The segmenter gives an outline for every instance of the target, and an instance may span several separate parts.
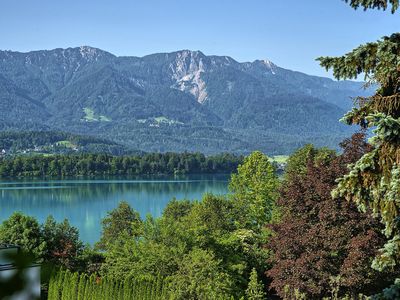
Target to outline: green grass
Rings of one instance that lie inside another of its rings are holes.
[[[180,125],[184,124],[184,123],[174,120],[169,119],[163,116],[158,117],[154,118],[155,121],[160,124],[161,123],[172,125],[173,124],[182,124]]]
[[[84,108],[83,110],[85,114],[85,115],[84,119],[89,122],[97,121],[97,119],[95,117],[94,111],[92,109],[88,108]]]
[[[137,122],[144,124],[149,123],[151,127],[153,125],[158,125],[163,124],[172,125],[177,124],[181,125],[185,124],[176,120],[170,119],[169,119],[163,116],[159,116],[159,117],[150,118],[146,119],[137,119]]]
[[[48,153],[39,153],[39,155],[41,155],[45,157],[49,157],[54,156],[54,154]]]
[[[77,148],[77,145],[67,140],[62,140],[64,141],[60,141],[56,143],[56,146],[62,146],[66,148],[72,149]]]
[[[64,146],[70,148],[74,147],[76,145],[73,145],[70,141],[66,140],[62,140],[64,141],[60,141],[55,144],[58,146]]]
[[[284,155],[278,155],[274,156],[270,159],[273,161],[274,161],[278,163],[286,163],[289,157],[290,156]]]
[[[110,122],[111,120],[111,119],[103,115],[100,115],[99,118],[100,121],[105,122]]]
[[[108,117],[103,115],[96,115],[94,111],[90,108],[86,107],[84,108],[83,109],[83,113],[84,111],[85,115],[83,119],[84,120],[87,122],[98,122],[96,121],[105,122],[110,122],[111,120],[112,119]]]
[[[165,117],[161,116],[159,117],[154,118],[156,122],[161,123],[166,123],[170,121]]]

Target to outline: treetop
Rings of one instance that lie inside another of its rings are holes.
[[[370,9],[379,9],[386,10],[391,4],[391,12],[393,13],[398,9],[399,5],[399,0],[344,0],[345,2],[351,4],[349,5],[355,9],[359,9],[357,8],[361,7],[365,10]]]

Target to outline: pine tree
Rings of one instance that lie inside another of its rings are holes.
[[[113,280],[109,278],[107,279],[108,281],[107,280],[106,291],[106,295],[107,299],[114,299],[113,296],[114,298],[113,291]]]
[[[389,4],[393,7],[391,9],[393,14],[398,8],[399,6],[399,0],[345,0],[345,2],[350,3],[350,5],[354,8],[362,7],[365,9],[374,8],[386,10],[387,9]]]
[[[108,298],[106,298],[107,282],[107,277],[105,276],[103,277],[101,277],[98,288],[99,292],[99,296],[100,294],[104,300]]]
[[[78,290],[79,278],[79,274],[74,272],[70,278],[70,282],[68,284],[70,287],[70,299],[77,299],[78,295]]]
[[[58,300],[61,299],[64,285],[65,279],[65,278],[67,275],[67,274],[66,270],[61,270],[60,273],[59,277],[57,281],[57,289],[58,293],[57,298]]]
[[[60,279],[60,272],[56,272],[58,273],[53,273],[51,277],[50,278],[48,292],[48,300],[58,300],[59,298],[59,283],[58,283]]]
[[[133,289],[133,299],[142,299],[139,297],[142,297],[141,292],[142,294],[142,288],[140,284],[137,280],[134,280]]]
[[[90,287],[90,291],[88,300],[90,299],[91,300],[97,300],[94,297],[96,286],[96,276],[97,275],[93,274],[91,275],[90,275],[89,279]]]
[[[257,271],[253,268],[250,275],[250,279],[248,284],[248,288],[246,290],[246,299],[251,300],[260,300],[265,299],[265,295],[264,288],[263,284],[258,279]]]
[[[97,300],[98,299],[104,299],[102,291],[102,283],[103,285],[102,279],[97,277],[95,280],[94,284],[94,288],[92,298],[93,299]]]
[[[140,286],[142,286],[141,290],[142,288],[143,299],[145,300],[149,300],[149,295],[148,297],[149,291],[149,285],[148,281],[144,281],[142,285]]]
[[[155,287],[155,298],[158,299],[162,299],[161,297],[163,286],[163,280],[161,276],[157,276]]]
[[[79,300],[84,300],[86,283],[86,278],[87,278],[86,274],[82,274],[79,279],[78,289],[78,293],[77,298]]]
[[[72,296],[71,284],[72,275],[70,271],[69,270],[65,270],[64,273],[61,289],[62,293],[61,294],[61,300],[68,300],[73,299]]]
[[[84,298],[85,300],[89,300],[92,299],[92,291],[93,287],[94,279],[93,275],[88,278],[87,277]]]
[[[131,278],[127,277],[126,279],[125,277],[123,288],[123,299],[130,299],[132,298],[131,291]]]
[[[368,207],[372,208],[374,215],[379,216],[385,227],[385,231],[388,241],[373,263],[375,269],[382,270],[387,267],[394,267],[400,259],[400,33],[384,37],[376,42],[362,45],[343,56],[334,58],[328,57],[319,58],[321,65],[328,69],[332,68],[336,79],[347,79],[356,78],[359,74],[364,73],[368,84],[378,84],[378,88],[373,96],[366,98],[358,97],[354,108],[344,116],[343,120],[349,124],[358,124],[364,127],[375,127],[375,135],[370,141],[374,149],[359,159],[351,168],[350,173],[341,178],[338,187],[333,194],[336,197],[344,197],[357,203],[361,211],[366,211]],[[396,0],[392,7],[397,8],[398,4]]]
[[[124,298],[124,292],[123,294],[124,290],[123,288],[124,286],[123,281],[119,281],[119,283],[118,281],[116,285],[117,293],[117,298],[115,299],[119,299],[123,300]]]
[[[160,294],[160,299],[169,299],[171,298],[169,293],[168,286],[168,285],[164,279],[162,286]]]

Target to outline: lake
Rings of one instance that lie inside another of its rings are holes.
[[[117,207],[118,203],[123,200],[127,202],[144,217],[148,214],[157,217],[161,215],[164,208],[172,198],[193,200],[201,198],[203,193],[210,192],[216,194],[227,194],[229,175],[196,175],[186,176],[136,177],[132,178],[122,177],[88,179],[46,180],[33,179],[15,180],[0,180],[0,222],[8,218],[15,210],[37,218],[39,222],[44,222],[48,215],[52,215],[59,222],[67,217],[71,224],[79,229],[80,237],[83,242],[93,244],[100,239],[101,227],[101,219],[106,216],[107,212]]]

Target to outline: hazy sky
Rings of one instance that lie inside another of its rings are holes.
[[[7,50],[24,51],[88,45],[106,50],[117,55],[141,56],[152,53],[173,51],[183,49],[200,50],[207,54],[228,55],[239,61],[252,61],[256,59],[269,59],[278,65],[287,68],[317,75],[326,75],[325,71],[320,68],[315,58],[322,55],[341,55],[362,43],[374,40],[400,30],[400,12],[392,16],[389,12],[375,11],[365,12],[361,10],[355,11],[340,0],[203,0],[199,1],[181,0],[115,0],[111,1],[93,0],[0,0],[0,49]]]

